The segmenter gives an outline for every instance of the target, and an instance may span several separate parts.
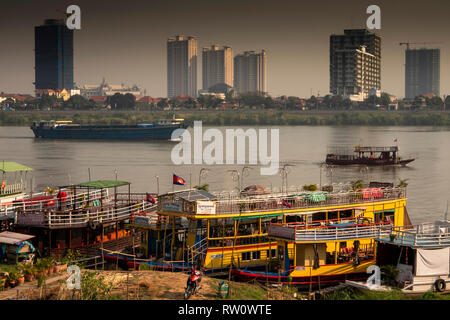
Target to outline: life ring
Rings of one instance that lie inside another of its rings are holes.
[[[2,181],[1,185],[1,189],[4,189],[6,186],[5,181]]]
[[[98,222],[92,221],[94,220],[89,220],[88,225],[90,229],[94,231],[96,230],[98,226]]]
[[[444,292],[446,288],[446,283],[443,279],[439,279],[435,281],[434,285],[437,292]]]

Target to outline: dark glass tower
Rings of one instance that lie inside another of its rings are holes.
[[[59,20],[47,19],[43,25],[35,27],[35,89],[56,89],[63,88],[68,89],[73,89],[74,85],[73,76],[73,31],[67,28],[63,20]]]
[[[432,93],[439,97],[440,93],[440,49],[406,49],[405,82],[405,97],[409,99],[413,99],[418,96]]]

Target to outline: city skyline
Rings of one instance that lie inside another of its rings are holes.
[[[100,83],[103,76],[116,83],[138,84],[152,96],[166,96],[167,89],[165,40],[174,34],[187,34],[199,37],[199,48],[213,44],[232,46],[235,54],[250,51],[266,50],[270,61],[267,68],[269,94],[304,96],[329,94],[329,36],[351,28],[364,28],[368,16],[365,11],[370,1],[344,1],[337,4],[331,1],[323,1],[319,3],[284,1],[276,2],[262,1],[244,1],[237,7],[233,1],[227,4],[216,2],[194,1],[189,4],[178,1],[172,1],[168,3],[132,1],[126,4],[111,3],[104,1],[78,1],[82,14],[82,29],[74,31],[74,77],[76,84]],[[446,71],[450,68],[448,34],[450,23],[445,16],[450,4],[443,1],[431,1],[424,3],[395,2],[379,1],[382,12],[381,30],[375,30],[382,38],[383,51],[381,77],[382,91],[404,97],[405,50],[398,42],[441,42],[426,48],[441,48],[441,94],[446,94],[450,85],[450,76]],[[6,92],[33,93],[34,71],[33,28],[47,18],[62,18],[56,10],[63,10],[71,3],[67,1],[45,1],[39,5],[31,2],[6,4],[0,14],[1,32],[4,48],[14,48],[2,52],[0,62],[3,77],[0,81],[0,90]],[[197,87],[201,88],[201,77],[197,78]],[[199,63],[197,73],[201,75],[201,67]],[[19,15],[22,19],[10,19]],[[24,6],[30,9],[24,12]]]

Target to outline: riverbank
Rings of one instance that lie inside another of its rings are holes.
[[[278,126],[290,125],[311,126],[321,125],[334,126],[346,125],[365,126],[450,126],[450,112],[436,111],[291,111],[261,110],[232,110],[222,111],[200,110],[175,110],[176,118],[183,118],[190,124],[197,120],[203,121],[203,125],[218,126],[245,125],[254,126],[267,126],[271,125]],[[142,123],[150,123],[165,119],[172,118],[174,111],[80,111],[68,110],[66,111],[0,111],[0,126],[29,126],[33,121],[48,120],[71,120],[75,123],[86,124],[120,125]]]

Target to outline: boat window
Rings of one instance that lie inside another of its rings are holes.
[[[326,212],[319,212],[317,213],[313,213],[312,216],[312,221],[319,221],[326,220]]]
[[[266,250],[266,256],[268,259],[276,257],[276,249],[272,249],[270,250]]]
[[[261,256],[261,252],[259,251],[255,251],[253,252],[252,253],[252,260],[260,260]]]
[[[340,219],[350,218],[353,217],[353,210],[346,210],[344,211],[340,211],[339,214]]]
[[[293,215],[291,216],[286,216],[286,223],[305,222],[305,219],[303,215]]]
[[[383,222],[394,222],[394,212],[386,212],[384,213]]]
[[[241,260],[244,261],[250,261],[250,252],[242,252],[241,256]]]
[[[259,224],[257,220],[251,220],[254,222],[250,223],[242,223],[242,222],[239,224],[238,233],[239,236],[250,235],[258,234],[259,228]]]
[[[338,218],[338,212],[336,211],[332,211],[334,212],[328,212],[328,220],[337,220]]]

